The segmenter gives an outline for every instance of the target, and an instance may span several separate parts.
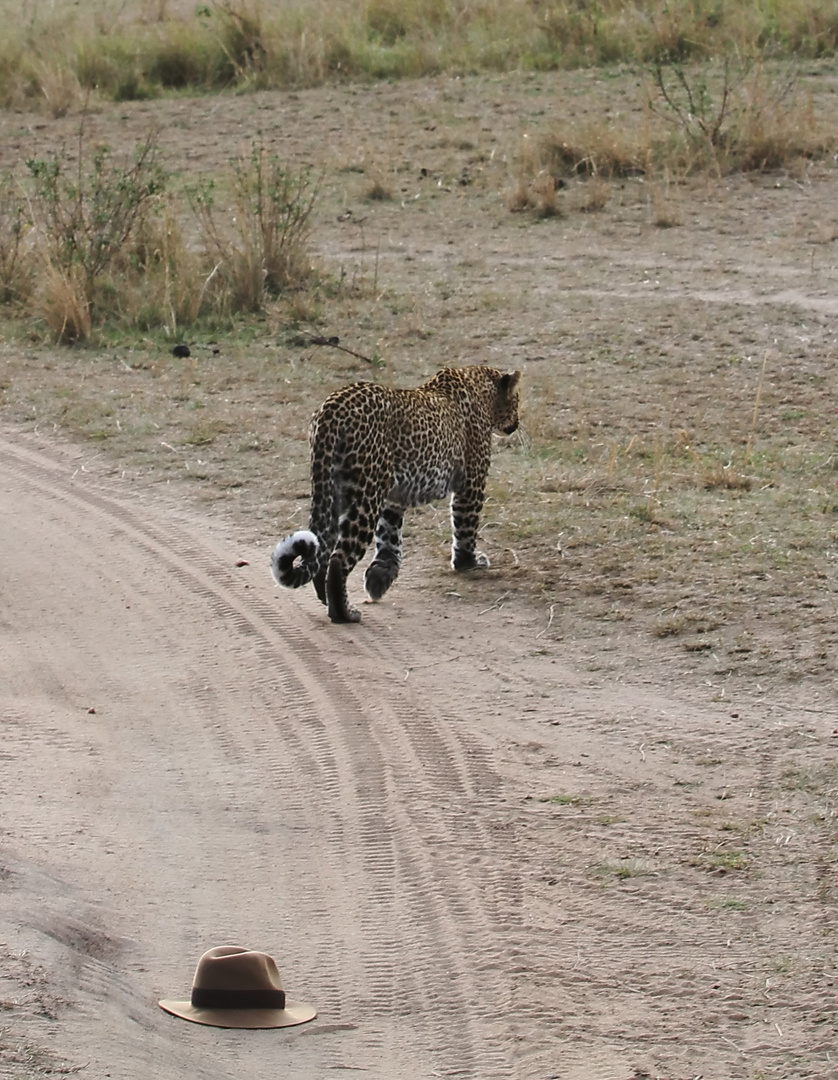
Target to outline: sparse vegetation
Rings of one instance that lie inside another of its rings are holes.
[[[393,198],[393,190],[391,185],[384,176],[378,173],[371,180],[365,192],[364,197],[367,201],[376,202],[387,201]]]
[[[414,384],[439,365],[492,357],[525,368],[523,425],[493,462],[482,538],[498,573],[544,610],[538,643],[550,649],[557,638],[639,635],[655,653],[723,685],[728,677],[799,681],[830,668],[835,456],[825,406],[834,388],[829,320],[789,304],[777,309],[756,301],[773,278],[755,280],[750,267],[764,264],[764,243],[785,269],[792,249],[802,288],[829,289],[830,249],[814,239],[831,209],[832,163],[811,162],[787,176],[608,175],[598,168],[562,177],[544,167],[536,130],[556,126],[567,101],[579,117],[627,133],[647,116],[636,73],[577,73],[431,81],[427,85],[314,90],[275,116],[275,97],[159,103],[161,189],[148,196],[126,242],[94,278],[93,297],[48,274],[46,219],[32,177],[7,144],[3,167],[13,173],[0,194],[9,236],[20,241],[4,304],[5,336],[20,353],[0,392],[11,414],[28,422],[48,419],[69,435],[100,440],[173,476],[185,473],[186,453],[155,454],[162,442],[201,450],[189,460],[189,479],[209,494],[228,459],[249,482],[220,488],[271,517],[296,510],[266,493],[260,453],[238,454],[241,444],[270,446],[288,471],[281,490],[305,492],[307,418],[328,387],[360,377]],[[95,187],[94,156],[106,141],[102,183],[120,185],[150,108],[142,104],[91,111],[81,149],[85,199]],[[48,121],[20,155],[61,164],[61,182],[72,186],[79,175],[77,118]],[[448,516],[441,505],[411,516],[411,559],[425,553],[444,576]],[[542,182],[559,215],[530,226],[538,205],[512,215],[505,203],[511,177],[523,178],[528,201]],[[283,231],[280,208],[294,203],[299,230],[291,274],[271,270]],[[657,184],[678,208],[681,224],[669,236],[655,229],[653,195]],[[120,358],[102,363],[100,349],[46,351],[48,339],[82,340]],[[208,112],[222,118],[229,142],[203,146]],[[828,88],[814,70],[799,83],[819,110]],[[597,213],[580,212],[600,182],[608,199]],[[369,201],[369,184],[381,175],[394,198]],[[312,342],[334,336],[369,361]],[[49,372],[29,357],[28,341],[49,356]],[[289,400],[278,445],[276,401]],[[526,144],[531,171],[520,170],[515,151]],[[785,601],[791,594],[809,596],[806,613]],[[192,345],[190,358],[171,356],[176,341]],[[491,586],[475,579],[468,589],[478,595]],[[185,188],[198,191],[192,213]],[[273,148],[292,147],[287,163]]]
[[[0,299],[7,304],[15,303],[45,324],[55,341],[66,343],[86,342],[94,329],[114,325],[163,330],[172,336],[202,318],[223,319],[260,312],[267,301],[303,287],[312,277],[312,263],[307,247],[310,217],[316,198],[316,187],[307,170],[289,171],[256,140],[249,151],[233,162],[228,176],[218,182],[234,211],[220,208],[214,179],[193,186],[187,197],[171,189],[170,179],[157,162],[157,136],[152,132],[129,154],[115,157],[107,147],[92,145],[81,123],[76,147],[27,162],[30,183],[8,179],[0,196]],[[199,223],[198,243],[189,244],[183,228],[188,201]]]
[[[721,174],[736,170],[750,171],[780,168],[796,159],[817,157],[828,150],[833,135],[817,127],[810,100],[798,94],[796,68],[767,61],[763,53],[746,55],[726,53],[718,63],[705,63],[688,68],[682,63],[659,58],[652,64],[653,86],[648,106],[675,134],[674,147],[670,144],[669,155],[675,151],[689,169],[702,167]]]
[[[616,120],[579,122],[570,111],[562,122],[553,121],[536,139],[526,133],[520,155],[519,192],[542,177],[588,177],[588,189],[578,208],[586,211],[601,209],[608,200],[608,181],[641,175],[653,180],[654,223],[663,228],[681,223],[671,197],[673,179],[707,172],[720,177],[737,171],[765,171],[826,156],[837,145],[833,129],[817,119],[810,96],[800,91],[795,67],[767,59],[765,51],[757,50],[744,55],[737,51],[692,60],[689,64],[663,53],[654,59],[634,110]],[[520,198],[510,209],[530,208]]]
[[[512,212],[531,212],[538,218],[549,218],[558,216],[561,212],[561,206],[559,193],[560,187],[551,175],[542,169],[534,179],[528,180],[525,175],[520,176],[514,188],[507,193],[507,205]]]
[[[734,871],[741,871],[747,869],[751,862],[747,854],[741,851],[727,850],[714,850],[701,853],[692,860],[693,865],[710,873],[723,874]]]

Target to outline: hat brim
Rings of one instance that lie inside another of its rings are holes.
[[[308,1004],[287,1000],[284,1009],[217,1009],[194,1007],[190,1001],[168,1000],[161,1000],[157,1003],[165,1011],[175,1016],[194,1023],[225,1028],[256,1029],[267,1029],[294,1026],[308,1022],[316,1017],[316,1009]]]

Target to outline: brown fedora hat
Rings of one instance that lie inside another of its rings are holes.
[[[199,959],[194,978],[190,1000],[159,1000],[162,1009],[183,1019],[201,1024],[229,1028],[265,1029],[297,1025],[312,1020],[316,1015],[315,1008],[307,1004],[288,1000],[282,988],[276,963],[270,955],[234,946],[222,946],[208,950]]]

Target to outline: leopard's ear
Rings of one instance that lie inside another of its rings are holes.
[[[510,373],[506,373],[502,375],[499,386],[502,392],[507,394],[514,390],[520,381],[521,375],[521,371],[517,371]]]

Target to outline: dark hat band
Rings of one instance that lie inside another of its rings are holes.
[[[210,989],[192,986],[191,1003],[194,1007],[216,1009],[285,1009],[285,991],[273,989],[254,990]]]

